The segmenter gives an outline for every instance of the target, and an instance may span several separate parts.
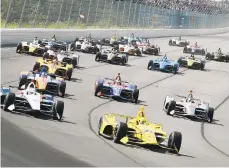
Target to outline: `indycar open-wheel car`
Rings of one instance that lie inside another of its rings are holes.
[[[180,150],[182,141],[182,134],[179,132],[175,131],[170,134],[168,138],[165,131],[163,131],[162,126],[161,124],[151,123],[147,121],[143,122],[145,123],[139,121],[138,119],[134,117],[111,113],[112,114],[106,114],[100,118],[98,125],[98,135],[103,136],[112,140],[116,143],[125,144],[132,144],[144,146],[157,146],[163,148],[172,153],[178,154]],[[126,121],[124,122],[119,122],[115,119],[120,116],[120,119],[124,119]]]

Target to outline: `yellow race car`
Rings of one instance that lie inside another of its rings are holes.
[[[47,49],[46,49],[44,44],[43,44],[41,40],[39,40],[38,43],[31,42],[27,42],[23,41],[18,44],[16,48],[16,53],[27,53],[33,55],[43,56],[43,55]]]
[[[156,124],[148,122],[145,117],[144,112],[141,108],[136,117],[126,116],[125,115],[110,113],[112,114],[106,114],[102,117],[100,118],[98,126],[99,130],[98,131],[99,135],[103,136],[110,139],[113,139],[115,143],[130,144],[142,145],[153,146],[158,146],[162,148],[167,149],[169,152],[178,154],[180,150],[182,139],[182,135],[181,133],[176,131],[171,133],[168,138],[166,132],[164,132],[161,124]],[[117,122],[115,117],[119,117],[126,120],[125,122]],[[165,144],[166,140],[168,142]],[[143,115],[140,114],[142,113]]]
[[[33,68],[33,71],[41,71],[39,70],[43,67],[46,67],[47,69],[48,74],[53,74],[59,77],[66,79],[70,81],[72,76],[73,69],[73,65],[72,64],[68,64],[65,62],[61,62],[55,61],[51,59],[46,59],[40,58],[38,59],[37,59],[35,64]]]

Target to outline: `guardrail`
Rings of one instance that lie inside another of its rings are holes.
[[[38,39],[51,39],[54,34],[56,35],[57,39],[64,41],[69,42],[73,41],[76,37],[83,37],[88,36],[90,33],[92,37],[93,38],[110,37],[115,34],[119,37],[129,35],[133,33],[137,36],[145,37],[150,38],[171,37],[182,36],[188,36],[209,35],[225,33],[229,32],[229,27],[225,28],[211,29],[84,29],[80,30],[68,29],[26,29],[1,29],[1,47],[3,47],[9,45],[14,45],[21,41],[31,41],[36,37],[38,37]]]

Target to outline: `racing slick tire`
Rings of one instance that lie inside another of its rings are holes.
[[[73,57],[72,60],[73,69],[74,67],[75,69],[78,64],[78,62],[77,57]]]
[[[206,55],[204,54],[206,53],[204,49],[202,49],[202,55]]]
[[[22,49],[22,43],[19,43],[16,48],[16,53],[21,53]]]
[[[150,60],[147,67],[148,70],[153,70],[154,69],[153,66],[153,62],[154,64],[153,60]]]
[[[59,90],[61,94],[61,97],[64,97],[65,95],[66,86],[66,82],[64,81],[62,82],[61,82],[59,86]]]
[[[228,54],[225,58],[225,62],[229,62],[229,57]]]
[[[15,100],[15,96],[16,97],[14,93],[9,92],[6,96],[4,101],[3,108],[4,111],[9,111],[8,108],[10,105],[14,104]]]
[[[124,137],[126,136],[128,127],[126,123],[122,122],[121,122],[116,126],[115,130],[114,141],[116,143],[120,143],[120,140]]]
[[[69,81],[71,80],[72,76],[73,69],[72,68],[68,68],[67,72],[65,73],[67,73],[67,77]]]
[[[183,52],[183,53],[187,53],[187,47],[184,47]]]
[[[95,57],[95,61],[98,62],[100,61],[101,53],[99,52],[97,52]]]
[[[177,74],[178,70],[178,67],[176,66],[174,66],[172,72],[173,74]]]
[[[139,49],[137,50],[136,51],[137,56],[142,56],[142,54],[140,50]]]
[[[46,60],[44,59],[49,59],[49,53],[45,52],[43,55],[43,59]]]
[[[36,62],[33,68],[33,71],[39,70],[40,68],[40,63],[38,62]]]
[[[178,154],[180,150],[182,141],[182,134],[179,132],[175,131],[173,132],[169,135],[168,144],[169,152],[173,153]]]
[[[204,70],[204,64],[202,62],[200,65],[200,70]]]
[[[99,83],[96,87],[95,89],[94,96],[98,96],[98,93],[101,92],[102,92],[103,84],[101,83]]]
[[[209,121],[207,122],[211,123],[213,121],[214,113],[214,108],[210,107],[209,108],[207,114],[209,118]]]
[[[169,41],[169,46],[172,46],[172,40]]]
[[[166,110],[167,115],[172,115],[169,113],[173,110],[175,110],[176,102],[177,101],[170,101]]]
[[[18,89],[19,90],[20,90],[22,86],[27,84],[27,76],[22,76],[22,77],[19,82]]]
[[[121,65],[125,66],[123,65],[125,65],[127,61],[126,60],[124,56],[121,60]]]
[[[74,42],[70,44],[70,51],[75,51],[75,43]]]
[[[102,127],[103,118],[104,117],[100,117],[98,124],[98,134],[101,135],[100,133],[101,125]]]
[[[59,120],[59,122],[62,118],[64,109],[64,103],[65,102],[58,100],[54,103],[53,108],[53,119],[55,120]],[[59,114],[59,118],[58,116]]]
[[[211,60],[211,54],[209,53],[207,53],[205,59],[207,60]]]
[[[135,89],[137,90],[134,90],[133,95],[133,101],[136,105],[138,103],[139,93],[139,89]]]

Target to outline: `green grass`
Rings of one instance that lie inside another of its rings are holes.
[[[94,25],[91,24],[87,26],[87,25],[83,23],[79,23],[79,24],[71,22],[67,23],[68,22],[63,22],[55,23],[57,22],[49,23],[45,26],[45,23],[36,23],[33,27],[33,24],[31,23],[23,23],[21,24],[21,28],[40,28],[57,29],[128,29],[126,28],[131,29],[139,28],[144,29],[153,28],[151,27],[134,27],[120,26],[112,25],[112,22],[105,21],[102,21],[98,22]],[[5,26],[5,22],[3,19],[1,22],[1,28],[14,28],[19,28],[18,23],[15,22],[7,23],[6,27]]]

